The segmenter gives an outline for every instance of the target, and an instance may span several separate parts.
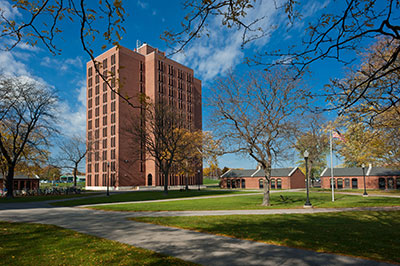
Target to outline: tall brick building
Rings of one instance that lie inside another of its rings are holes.
[[[87,139],[91,144],[91,152],[87,155],[86,166],[86,188],[91,189],[105,189],[108,176],[112,187],[119,189],[129,189],[140,186],[160,186],[164,183],[154,161],[142,154],[139,159],[134,159],[132,155],[135,148],[128,144],[130,139],[123,132],[123,127],[133,116],[139,114],[140,109],[129,106],[126,101],[111,91],[95,71],[92,60],[87,65]],[[116,73],[110,83],[113,88],[118,90],[120,94],[131,98],[131,104],[139,105],[136,95],[144,93],[154,102],[164,101],[184,114],[183,122],[189,128],[196,130],[202,130],[201,87],[201,81],[195,78],[193,70],[166,57],[164,53],[148,45],[144,44],[133,51],[123,47],[114,47],[95,58],[99,65],[101,73]],[[189,185],[195,185],[202,184],[202,165],[198,165],[197,175],[189,177]],[[185,185],[185,179],[181,176],[169,176],[169,185]]]

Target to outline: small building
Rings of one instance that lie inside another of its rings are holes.
[[[264,186],[264,182],[265,172],[260,168],[255,169],[231,169],[222,175],[220,184],[221,188],[237,188],[258,189],[262,189]],[[271,178],[270,189],[288,189],[305,188],[305,176],[301,170],[297,167],[292,168],[277,168],[271,170]]]
[[[13,179],[14,186],[14,190],[30,190],[37,189],[39,188],[39,184],[40,178],[36,175],[30,176],[20,173],[18,173],[14,175],[14,181]],[[2,175],[0,175],[1,176],[0,183],[0,189],[5,189],[6,177]]]
[[[374,167],[370,166],[364,170],[365,174],[365,183],[367,189],[380,189],[384,190],[391,189],[400,189],[400,170],[393,169],[380,167]],[[358,166],[358,168],[333,168],[334,188],[341,189],[364,189],[364,176],[362,168]],[[321,175],[321,188],[327,189],[331,188],[331,168],[325,168]]]
[[[73,175],[66,174],[68,175],[64,175],[60,176],[60,181],[66,182],[70,183],[73,182]],[[85,182],[86,180],[86,179],[85,175],[77,175],[77,182]]]

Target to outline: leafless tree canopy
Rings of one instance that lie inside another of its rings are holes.
[[[56,97],[50,90],[37,82],[23,77],[17,78],[1,77],[0,82],[0,93],[2,96],[0,99],[1,112],[0,121],[0,147],[1,155],[6,162],[7,166],[7,177],[6,186],[9,192],[7,196],[12,196],[13,188],[13,180],[15,167],[21,158],[29,158],[28,154],[33,150],[42,153],[42,147],[48,145],[48,138],[55,130],[55,109]]]
[[[77,135],[71,137],[64,140],[60,143],[59,147],[61,152],[59,158],[58,163],[62,163],[61,168],[68,168],[72,169],[73,176],[74,180],[74,186],[76,186],[77,178],[77,174],[79,165],[85,157],[87,152],[86,141],[85,137]],[[90,143],[89,141],[88,146],[90,150]]]
[[[214,109],[212,123],[217,134],[224,140],[226,149],[230,149],[231,152],[239,152],[249,155],[260,165],[265,172],[265,192],[263,204],[269,205],[269,185],[271,174],[271,167],[273,162],[277,162],[290,148],[290,139],[301,121],[301,115],[306,103],[304,96],[306,92],[301,86],[299,80],[295,80],[291,72],[284,69],[277,69],[272,72],[260,73],[252,73],[246,78],[240,78],[231,74],[225,79],[220,80],[216,85],[209,103]]]
[[[371,92],[375,91],[373,84],[389,75],[399,71],[397,64],[400,50],[400,2],[396,0],[344,0],[333,3],[338,7],[330,13],[324,12],[316,20],[311,21],[305,33],[301,44],[275,50],[267,50],[247,59],[249,63],[260,64],[269,68],[277,65],[289,67],[295,70],[300,74],[307,70],[314,62],[327,59],[332,59],[345,65],[353,64],[359,57],[359,53],[378,38],[384,38],[393,45],[385,60],[375,66],[352,86],[346,86],[343,90],[330,91],[328,95],[333,98],[340,94],[345,101],[339,101],[325,110],[336,110],[341,114],[364,99],[369,97]],[[228,27],[236,27],[243,30],[243,45],[255,38],[263,37],[267,28],[275,25],[268,25],[263,28],[251,27],[259,20],[264,18],[248,18],[247,13],[258,4],[253,0],[242,0],[238,1],[226,0],[200,1],[185,1],[185,6],[188,10],[187,15],[182,22],[182,30],[178,32],[167,32],[163,35],[177,51],[181,50],[192,40],[206,34],[207,24],[212,17],[219,16],[222,20],[222,24]],[[269,1],[287,15],[289,24],[295,25],[302,22],[302,1],[286,0],[279,7],[274,0]],[[398,104],[398,96],[391,102],[383,102],[385,110]],[[390,88],[385,88],[383,92],[390,94]],[[243,21],[252,21],[247,24]]]

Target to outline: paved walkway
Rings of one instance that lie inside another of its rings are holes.
[[[390,264],[344,256],[328,254],[249,241],[173,228],[136,222],[127,219],[128,217],[149,215],[153,216],[178,215],[215,215],[242,214],[266,214],[262,210],[240,211],[185,212],[149,212],[143,213],[109,212],[80,208],[60,207],[52,207],[45,203],[41,203],[9,204],[5,208],[4,204],[0,204],[0,220],[5,221],[28,222],[52,224],[84,233],[101,237],[144,248],[190,261],[205,265],[343,265],[390,265]],[[291,210],[266,210],[275,213],[319,212],[324,209],[293,209]],[[329,211],[340,211],[339,209]],[[380,208],[386,210],[389,208]]]

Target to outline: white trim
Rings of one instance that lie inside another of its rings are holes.
[[[223,177],[228,173],[233,169],[229,169],[229,170],[220,176],[221,179]]]
[[[250,176],[253,177],[261,170],[261,167],[260,167]]]
[[[289,177],[296,171],[298,167],[294,167],[292,171],[288,174]]]
[[[324,177],[323,176],[328,169],[328,167],[326,167],[320,175],[320,177]]]

